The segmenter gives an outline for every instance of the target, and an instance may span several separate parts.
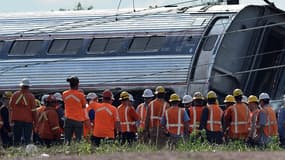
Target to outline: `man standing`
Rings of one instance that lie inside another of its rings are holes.
[[[152,101],[151,101],[149,105],[150,107],[147,112],[147,114],[145,126],[146,132],[149,132],[150,138],[150,142],[153,146],[154,145],[159,148],[163,148],[166,144],[166,138],[160,122],[162,117],[167,109],[169,108],[169,104],[164,100],[165,96],[165,88],[161,86],[158,86],[155,91],[156,97],[157,98]]]
[[[9,103],[10,99],[13,93],[9,91],[5,91],[2,97],[3,101],[3,103],[1,107],[0,108],[0,119],[2,123],[0,125],[2,125],[2,128],[0,127],[1,128],[0,131],[2,142],[3,147],[6,148],[12,145],[12,131],[10,125],[10,120]]]
[[[171,107],[168,109],[166,111],[161,121],[162,127],[163,125],[166,129],[166,131],[169,136],[169,147],[171,150],[175,148],[176,148],[178,141],[182,138],[188,137],[189,133],[189,120],[190,120],[188,115],[184,108],[180,108],[179,105],[181,100],[179,96],[176,94],[172,94],[169,101]]]
[[[63,92],[63,98],[65,106],[65,116],[66,118],[64,126],[65,141],[69,146],[71,141],[73,134],[75,134],[76,141],[80,141],[82,136],[83,130],[83,122],[85,119],[84,109],[86,105],[85,95],[81,92],[78,89],[79,85],[79,81],[78,77],[73,76],[68,78],[67,77],[67,82],[71,83],[70,84],[70,89],[66,91]]]
[[[285,95],[283,95],[283,105],[280,109],[278,113],[278,129],[279,135],[280,147],[285,148]]]
[[[29,89],[31,85],[30,86],[30,81],[25,78],[21,81],[20,85],[21,89],[20,91],[16,91],[12,96],[10,100],[10,104],[12,115],[11,119],[14,124],[14,129],[13,127],[14,135],[14,142],[16,146],[21,144],[21,139],[23,136],[24,142],[22,143],[26,144],[29,144],[31,140],[31,136],[33,127],[33,123],[37,122],[36,121],[36,107],[35,98],[33,94],[31,93]]]
[[[140,119],[138,123],[138,135],[139,141],[144,142],[142,143],[147,143],[148,139],[149,138],[147,133],[143,130],[145,130],[145,123],[147,111],[149,107],[149,104],[152,100],[154,96],[152,90],[148,89],[145,89],[142,96],[144,99],[144,103],[142,103],[137,107],[136,111],[138,114]]]
[[[252,95],[250,95],[248,99],[248,105],[251,112],[251,116],[250,123],[249,133],[247,141],[247,144],[250,146],[255,146],[256,142],[257,132],[258,125],[257,127],[257,122],[260,110],[259,110],[258,106],[259,102],[258,104],[258,98],[256,96]]]
[[[236,102],[234,105],[229,107],[227,112],[225,114],[225,124],[228,131],[228,137],[233,140],[245,140],[248,136],[248,131],[250,124],[250,112],[248,108],[242,101],[243,92],[239,89],[235,89],[233,92],[233,96],[234,96]]]
[[[277,135],[278,133],[277,128],[278,128],[277,124],[276,115],[269,103],[270,99],[269,95],[266,93],[261,93],[259,96],[259,103],[262,109],[261,110],[259,114],[257,125],[258,123],[259,127],[259,128],[257,132],[258,138],[258,142],[261,147],[266,147],[267,144],[271,141],[271,137]]]
[[[100,104],[91,103],[90,106],[95,112],[94,125],[93,135],[91,138],[92,144],[98,147],[100,144],[102,140],[109,140],[113,141],[115,138],[115,132],[119,133],[120,131],[120,125],[117,108],[112,105],[113,99],[113,95],[111,91],[106,89],[103,93],[103,102]]]
[[[193,98],[192,107],[189,108],[190,122],[189,120],[190,129],[189,127],[190,134],[195,131],[198,130],[200,123],[202,112],[202,111],[204,108],[204,98],[201,92],[195,92]]]
[[[217,96],[215,92],[213,91],[209,91],[207,95],[207,99],[208,105],[203,109],[202,113],[200,126],[199,128],[200,130],[205,129],[206,131],[207,140],[211,143],[223,144],[221,143],[223,143],[222,122],[221,123],[222,119],[223,112],[222,110],[217,103]]]
[[[119,117],[120,121],[121,133],[121,143],[124,144],[127,142],[130,144],[136,140],[136,131],[137,129],[135,123],[139,120],[139,116],[136,112],[134,108],[131,104],[130,101],[130,97],[128,92],[124,91],[122,93],[121,91],[120,98],[121,104],[118,108]]]

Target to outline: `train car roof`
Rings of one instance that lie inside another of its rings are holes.
[[[118,12],[115,10],[100,10],[78,11],[61,11],[18,13],[10,13],[0,14],[0,22],[1,24],[0,37],[13,36],[37,35],[41,34],[45,35],[68,34],[96,33],[117,32],[148,32],[168,30],[171,29],[172,31],[193,28],[203,28],[209,23],[214,13],[228,14],[227,13],[232,14],[238,12],[246,6],[240,5],[213,5],[211,6],[202,6],[190,8],[188,7],[166,7],[154,9],[137,9],[137,12],[132,12],[126,9],[121,10]]]

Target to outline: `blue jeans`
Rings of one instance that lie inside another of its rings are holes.
[[[22,144],[26,144],[24,145],[30,144],[31,140],[31,139],[33,124],[31,123],[19,121],[14,121],[14,125],[13,129],[14,133],[14,145],[17,145],[15,146]]]

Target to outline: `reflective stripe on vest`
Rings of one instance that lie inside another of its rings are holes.
[[[200,124],[201,123],[197,122],[197,112],[195,107],[192,108],[193,114],[193,124],[190,124],[190,128],[191,127],[193,131],[196,130],[197,126],[198,128]]]
[[[65,100],[67,100],[71,98],[78,102],[80,102],[80,99],[74,95],[72,94],[71,94],[67,96],[66,95]]]
[[[142,126],[143,125],[145,124],[145,118],[144,109],[148,108],[145,106],[147,106],[146,103],[144,103],[139,106],[140,122]],[[147,113],[147,110],[146,111]]]
[[[59,126],[56,126],[52,128],[52,130],[56,130],[59,129]]]
[[[151,105],[151,109],[150,107],[151,112],[151,116],[150,116],[152,127],[154,125],[153,122],[153,120],[161,120],[162,119],[162,115],[164,115],[164,114],[166,110],[167,103],[165,101],[164,103],[162,113],[160,113],[161,115],[159,116],[154,116],[154,105],[152,101]]]
[[[106,107],[102,107],[94,111],[97,112],[104,111],[105,110],[111,117],[112,115],[112,113],[110,109]]]
[[[25,94],[19,94],[21,95],[17,98],[16,103],[17,105],[19,103],[22,98],[23,100],[25,105],[29,105],[27,103],[27,101],[24,95]]]
[[[38,120],[38,122],[42,121],[43,120],[47,121],[48,120],[46,112],[42,112]]]
[[[242,125],[247,124],[249,123],[246,121],[238,121],[238,114],[237,110],[236,105],[233,105],[233,109],[235,117],[234,115],[235,118],[233,123],[232,121],[231,123],[229,124],[234,125],[234,131],[235,133],[239,133],[238,129],[238,125]],[[248,112],[246,113],[247,115],[248,118]],[[248,111],[248,109],[245,110]]]
[[[210,120],[207,121],[207,122],[210,126],[210,131],[214,131],[214,124],[219,124],[220,126],[220,128],[222,128],[221,123],[221,121],[214,121],[214,119],[213,121],[214,117],[213,113],[214,115],[213,108],[214,107],[208,107],[208,108],[210,111]],[[220,114],[223,114],[221,112],[220,110]]]
[[[168,109],[165,113],[166,121],[166,127],[169,131],[170,127],[177,127],[177,135],[180,135],[181,133],[181,128],[184,126],[181,122],[181,113],[183,110],[184,109],[180,108],[178,110],[178,116],[177,114],[178,119],[178,123],[170,124],[169,121]]]

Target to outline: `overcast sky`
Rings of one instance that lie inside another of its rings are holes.
[[[116,8],[119,1],[120,0],[2,0],[0,7],[0,12],[22,12],[41,11],[45,11],[58,10],[59,8],[72,9],[79,2],[81,2],[84,7],[87,7],[92,5],[95,9],[112,9]],[[174,3],[184,1],[188,1],[186,0],[135,0],[135,6],[140,8],[157,5],[162,5]],[[284,9],[285,11],[285,0],[269,0],[274,2],[278,7]],[[263,4],[263,0],[240,0],[240,3],[243,4],[248,3]],[[127,8],[132,6],[132,1],[134,0],[122,0],[122,6],[123,8]]]

